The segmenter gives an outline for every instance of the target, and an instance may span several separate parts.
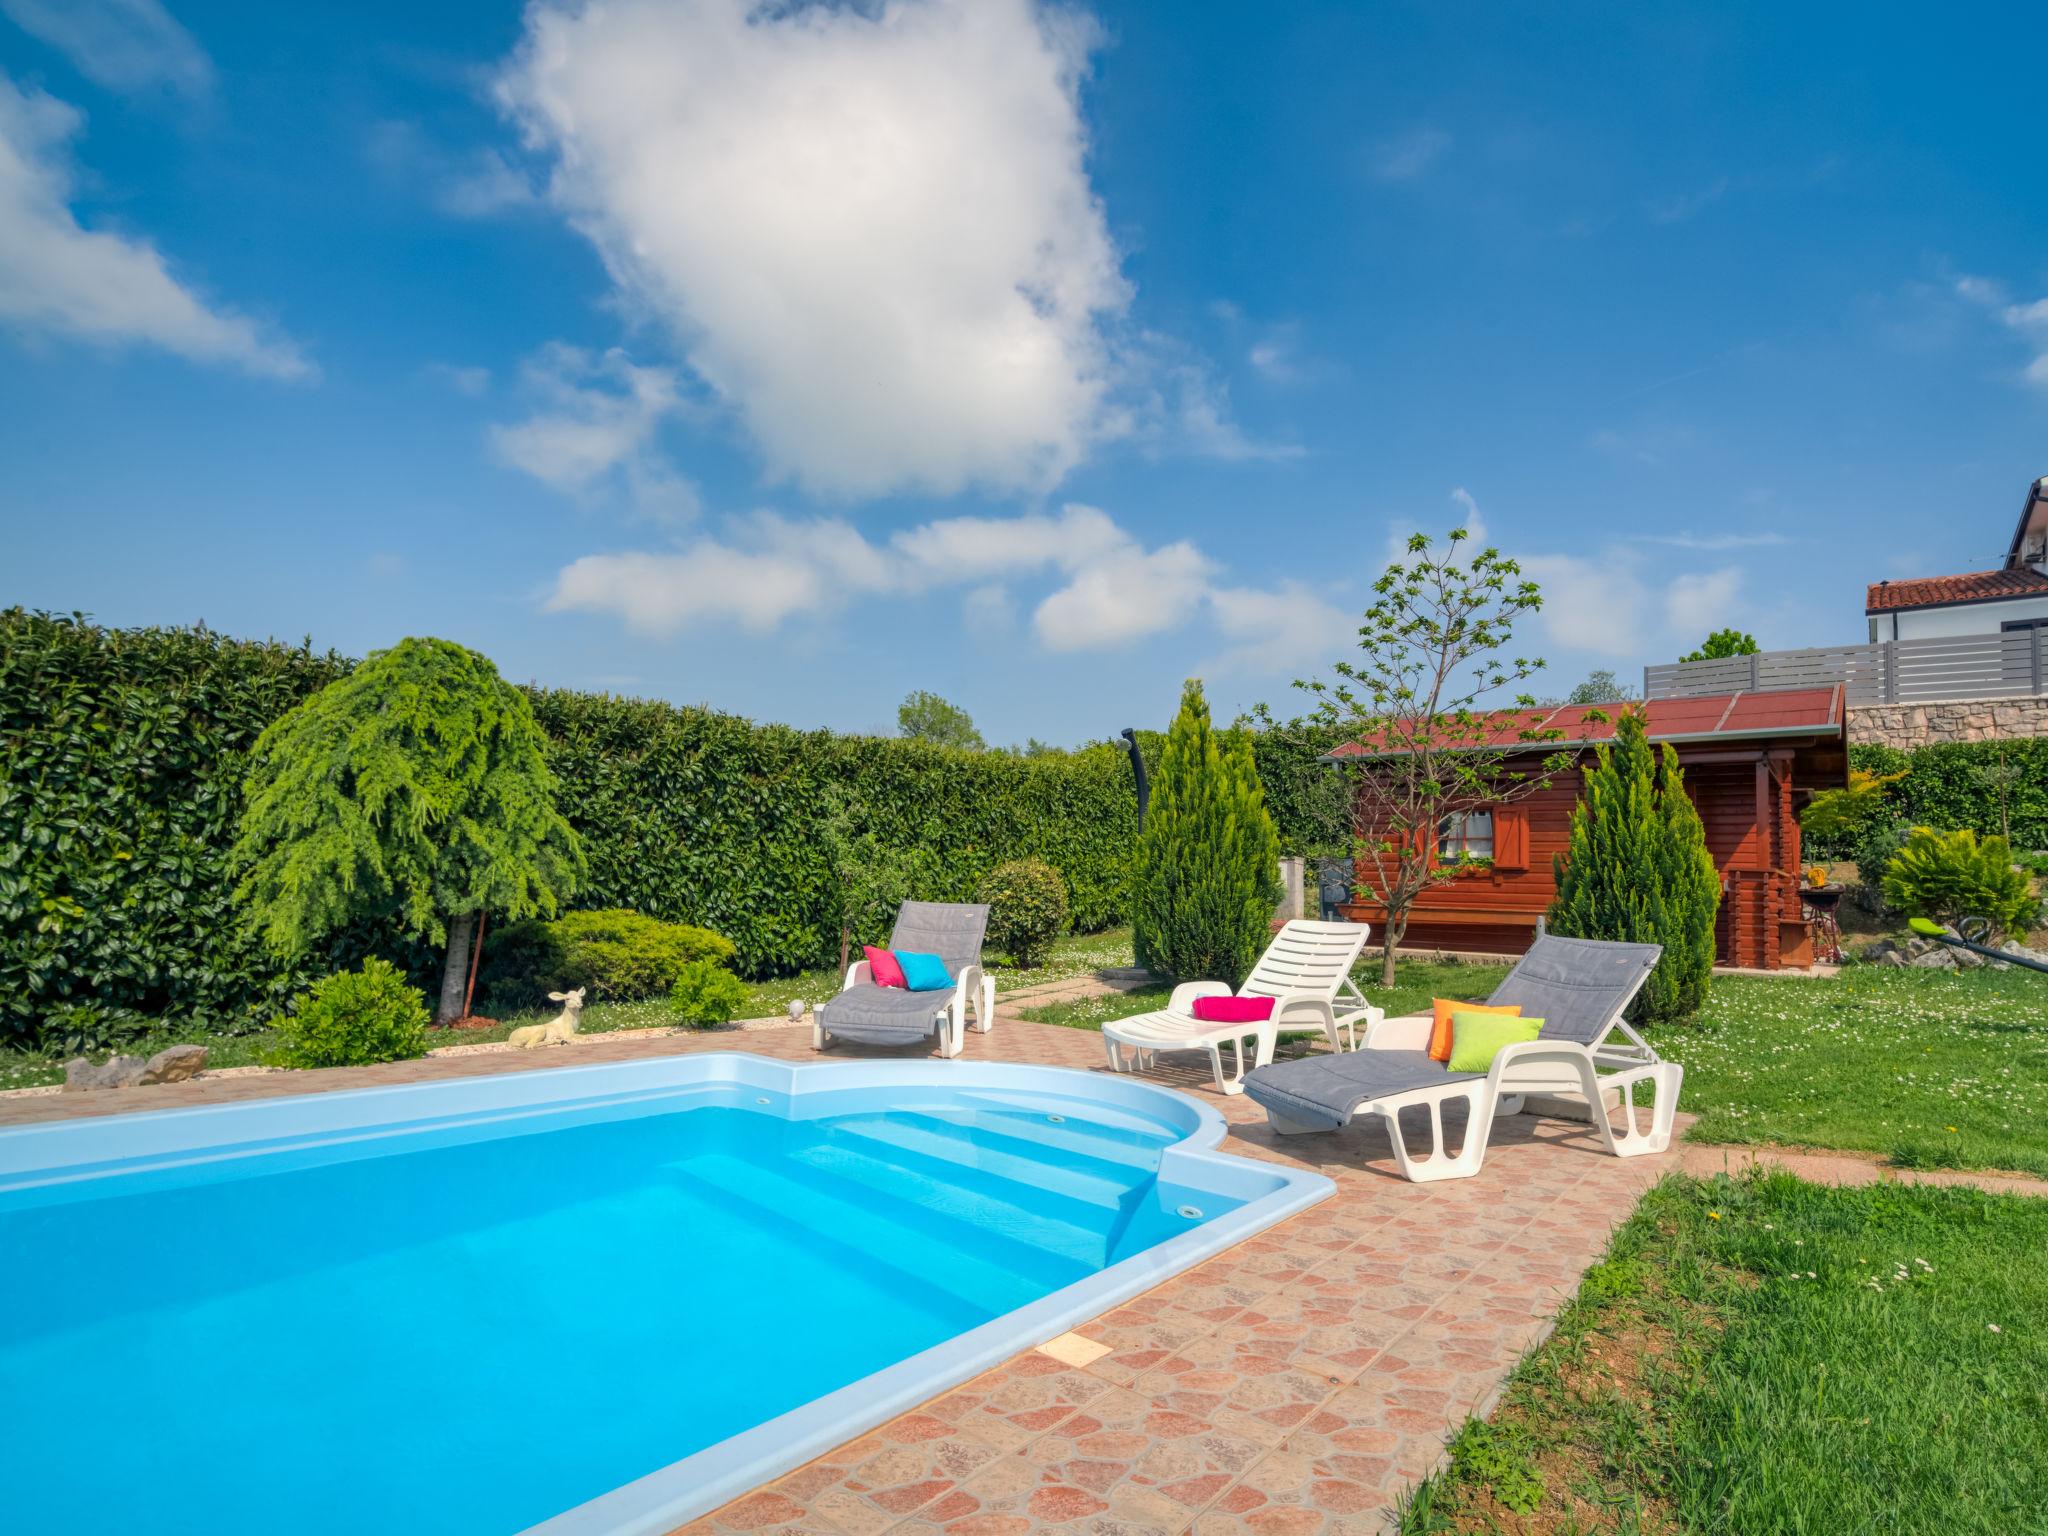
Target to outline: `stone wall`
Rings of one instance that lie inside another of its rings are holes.
[[[1934,743],[2048,737],[2048,696],[2017,697],[1908,704],[1853,706],[1848,710],[1848,738],[1850,745],[1883,745],[1906,751]]]

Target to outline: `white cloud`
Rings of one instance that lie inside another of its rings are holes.
[[[1199,669],[1205,672],[1244,672],[1272,674],[1325,665],[1356,645],[1360,616],[1341,609],[1296,583],[1288,582],[1273,590],[1238,588],[1213,590],[1209,596],[1217,629],[1232,643],[1231,647]]]
[[[1736,567],[1725,567],[1710,572],[1681,574],[1670,581],[1663,598],[1663,614],[1667,631],[1680,636],[1696,633],[1702,636],[1731,622],[1730,615],[1738,609],[1742,595],[1743,573]]]
[[[1631,536],[1633,542],[1649,543],[1696,551],[1712,552],[1751,547],[1772,547],[1785,545],[1793,542],[1788,536],[1779,532],[1739,533],[1699,535],[1684,531],[1671,534],[1644,534]]]
[[[488,392],[492,379],[491,371],[487,367],[441,363],[430,363],[425,370],[428,376],[444,384],[458,393],[473,398],[481,397]]]
[[[1733,185],[1728,177],[1723,176],[1704,186],[1691,191],[1649,200],[1643,206],[1651,222],[1662,225],[1670,225],[1688,220],[1727,195]]]
[[[553,155],[550,197],[597,246],[626,297],[677,335],[692,369],[739,414],[775,473],[831,495],[1049,486],[1118,422],[1107,401],[1117,367],[1108,335],[1130,298],[1104,216],[1086,175],[1087,137],[1077,97],[1095,30],[1077,15],[1016,0],[890,0],[872,7],[758,6],[743,0],[624,0],[588,7],[538,0],[498,93],[535,150]]]
[[[1181,626],[1193,617],[1207,593],[1213,564],[1190,543],[1178,542],[1149,552],[1131,551],[1082,567],[1065,586],[1041,601],[1032,618],[1040,644],[1052,651],[1089,650],[1115,646]]]
[[[664,420],[685,408],[679,382],[673,370],[634,364],[620,348],[600,354],[554,342],[530,360],[523,371],[524,384],[537,401],[537,409],[522,422],[493,425],[489,436],[498,458],[568,495],[584,498],[619,489],[645,514],[674,520],[694,515],[697,505],[694,489],[665,464],[657,450],[656,434]]]
[[[463,152],[435,142],[410,120],[395,119],[376,123],[369,132],[366,148],[371,163],[391,179],[418,192],[445,213],[458,218],[484,218],[537,204],[540,194],[527,172],[518,167],[497,148],[477,145]]]
[[[313,378],[316,370],[290,342],[269,335],[248,318],[208,305],[172,274],[163,257],[148,241],[83,227],[71,210],[72,180],[67,148],[83,122],[75,108],[39,92],[24,92],[0,74],[0,323],[69,335],[104,344],[143,343],[201,362],[230,364],[256,374],[289,379]]]
[[[0,10],[29,34],[64,53],[82,74],[105,89],[129,93],[160,86],[194,97],[208,91],[214,74],[209,57],[157,0],[0,0]]]
[[[1450,135],[1432,126],[1420,125],[1376,143],[1368,150],[1368,169],[1373,178],[1385,182],[1402,182],[1416,180],[1427,174],[1451,148],[1452,142]]]
[[[1222,584],[1218,565],[1185,540],[1149,549],[1099,509],[1074,504],[1056,515],[945,519],[904,529],[878,544],[841,518],[789,520],[765,511],[730,520],[720,536],[701,536],[674,550],[590,555],[560,571],[548,610],[611,613],[637,632],[661,637],[697,626],[733,623],[753,633],[768,634],[799,614],[828,615],[854,602],[961,589],[967,626],[985,635],[1011,630],[1015,620],[1014,585],[1053,576],[1057,585],[1037,602],[1030,626],[1040,648],[1055,653],[1115,648],[1199,623],[1210,626],[1233,644],[1212,666],[1220,670],[1276,671],[1325,659],[1344,644],[1350,622],[1319,598],[1289,584],[1276,592]]]
[[[1991,313],[2003,327],[2015,333],[2033,355],[2022,370],[2022,377],[2032,385],[2048,386],[2048,296],[2028,302],[2012,302],[2005,286],[1994,279],[1965,275],[1955,280],[1954,290],[1958,297]]]

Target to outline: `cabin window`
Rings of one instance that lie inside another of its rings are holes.
[[[1438,825],[1436,857],[1440,864],[1453,865],[1482,860],[1491,862],[1495,854],[1494,816],[1490,810],[1451,814],[1441,819]]]

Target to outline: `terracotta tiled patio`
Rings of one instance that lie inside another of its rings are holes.
[[[1158,1078],[1219,1108],[1232,1125],[1226,1151],[1308,1165],[1337,1181],[1334,1197],[1077,1330],[1079,1335],[1027,1353],[695,1523],[690,1533],[798,1532],[821,1536],[1022,1536],[1051,1531],[1107,1536],[1224,1536],[1351,1536],[1387,1530],[1399,1493],[1437,1464],[1450,1430],[1491,1401],[1515,1360],[1535,1342],[1643,1189],[1676,1164],[1676,1154],[1617,1161],[1583,1124],[1524,1116],[1501,1122],[1479,1177],[1418,1187],[1400,1179],[1377,1126],[1279,1142],[1254,1104],[1222,1097],[1194,1072]],[[808,1027],[584,1042],[548,1052],[472,1055],[359,1069],[207,1079],[153,1088],[0,1100],[0,1124],[714,1049],[743,1049],[785,1059],[814,1059]],[[1102,1041],[1092,1033],[1005,1019],[990,1035],[968,1035],[969,1056],[1103,1070]]]

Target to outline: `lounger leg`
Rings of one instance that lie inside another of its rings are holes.
[[[1122,1051],[1117,1041],[1105,1034],[1103,1037],[1109,1069],[1114,1073],[1121,1073],[1126,1070],[1122,1058]]]
[[[1586,1074],[1596,1082],[1587,1094],[1595,1123],[1601,1129],[1608,1151],[1621,1158],[1663,1152],[1670,1146],[1677,1102],[1683,1078],[1683,1065],[1673,1062],[1663,1062],[1651,1067],[1627,1072],[1599,1083],[1589,1064]],[[1633,1099],[1633,1088],[1643,1080],[1654,1084],[1655,1097],[1649,1130],[1638,1130]],[[1622,1122],[1618,1131],[1599,1094],[1602,1087],[1619,1089],[1619,1101],[1616,1108]]]
[[[976,1032],[987,1033],[992,1029],[994,1021],[995,993],[995,986],[992,978],[983,977],[976,1005]]]
[[[1402,1174],[1412,1182],[1427,1182],[1472,1176],[1478,1172],[1483,1160],[1492,1119],[1491,1108],[1487,1103],[1488,1086],[1483,1080],[1453,1093],[1435,1094],[1426,1101],[1430,1122],[1431,1149],[1427,1157],[1417,1159],[1410,1155],[1400,1123],[1398,1108],[1380,1108]],[[1468,1112],[1464,1143],[1455,1157],[1446,1153],[1442,1112],[1446,1103],[1461,1099],[1467,1103]]]
[[[814,1009],[813,1016],[813,1048],[817,1051],[822,1051],[826,1049],[827,1035],[823,1027],[820,1016]]]
[[[1337,1127],[1312,1125],[1292,1120],[1269,1108],[1267,1112],[1270,1126],[1277,1135],[1290,1136],[1326,1132]]]

